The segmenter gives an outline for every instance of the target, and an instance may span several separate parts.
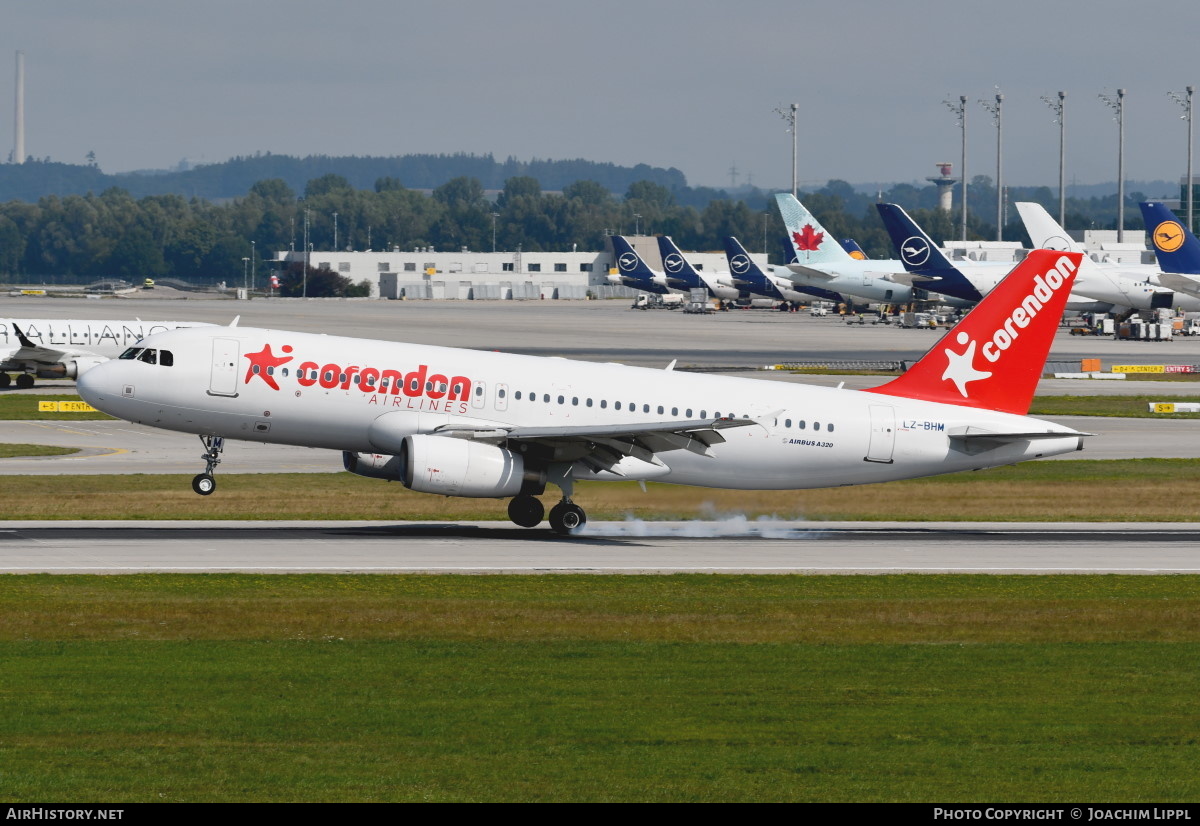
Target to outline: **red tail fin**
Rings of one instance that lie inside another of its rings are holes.
[[[867,392],[1023,414],[1028,411],[1081,260],[1081,254],[1035,249],[1019,264],[937,344],[901,377]]]

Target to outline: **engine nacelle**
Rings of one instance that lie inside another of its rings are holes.
[[[515,496],[520,493],[526,481],[524,458],[508,450],[491,444],[441,436],[413,435],[404,438],[399,458],[403,484],[414,491],[461,497],[492,498]]]
[[[91,368],[109,360],[103,357],[83,357],[52,365],[41,365],[36,368],[36,375],[40,378],[67,378],[76,379]]]
[[[343,452],[343,465],[346,470],[360,476],[396,481],[402,481],[402,465],[400,457],[386,454]]]

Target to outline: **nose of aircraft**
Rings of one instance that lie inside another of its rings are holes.
[[[106,362],[95,366],[83,373],[76,381],[76,388],[81,398],[89,404],[99,409],[105,398],[108,385],[111,383],[107,378],[112,369],[112,362]]]

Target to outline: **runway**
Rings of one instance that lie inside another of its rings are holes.
[[[1008,574],[1200,574],[1200,525],[1109,523],[823,523],[729,520],[722,522],[593,522],[581,537],[559,538],[545,528],[525,529],[496,522],[426,523],[382,522],[258,523],[248,522],[70,522],[56,523],[0,522],[0,573],[106,574],[242,572],[246,573],[663,574],[675,573],[820,574],[966,573]]]

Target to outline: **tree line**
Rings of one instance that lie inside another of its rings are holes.
[[[513,251],[599,250],[610,234],[669,234],[684,250],[720,250],[723,236],[734,235],[751,251],[767,251],[779,263],[784,231],[771,193],[752,189],[740,198],[712,197],[701,206],[682,202],[671,188],[653,181],[634,181],[620,197],[595,180],[579,180],[548,193],[534,176],[510,176],[493,200],[478,178],[461,175],[426,193],[406,186],[397,177],[380,177],[369,190],[354,187],[344,176],[330,173],[311,179],[299,194],[280,178],[257,181],[244,196],[220,203],[170,194],[138,197],[113,186],[98,194],[46,196],[33,203],[13,200],[0,204],[0,274],[6,281],[119,277],[128,280],[174,277],[202,284],[241,282],[247,258],[255,257],[261,282],[264,260],[283,250],[303,249],[305,235],[314,250],[418,248]],[[936,188],[901,184],[874,195],[858,192],[845,181],[833,181],[800,197],[836,238],[854,238],[872,258],[891,258],[895,255],[873,205],[877,197],[903,205],[937,242],[960,237],[959,216],[935,210]],[[970,188],[969,237],[988,240],[995,238],[995,190],[986,176],[978,176]],[[1068,228],[1107,228],[1115,221],[1116,198],[1071,199],[1068,203]],[[1057,194],[1044,188],[1010,191],[1009,201],[1035,200],[1057,214]],[[1017,221],[1005,225],[1005,239],[1029,242]],[[1127,229],[1142,228],[1137,206],[1126,209]],[[1145,196],[1134,192],[1129,204]]]

